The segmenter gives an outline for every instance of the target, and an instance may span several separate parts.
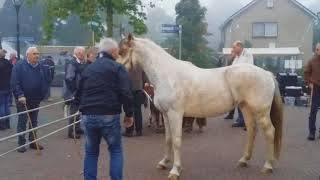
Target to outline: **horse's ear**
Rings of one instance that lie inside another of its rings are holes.
[[[128,35],[128,39],[127,37],[128,41],[129,42],[130,42],[134,40],[133,36],[130,32]]]

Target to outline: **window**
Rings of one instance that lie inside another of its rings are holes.
[[[254,38],[276,38],[278,35],[278,24],[276,23],[271,22],[268,22],[264,23],[253,23],[253,27],[252,32],[253,30],[252,34]]]
[[[274,6],[274,0],[267,0],[267,8],[273,8]]]

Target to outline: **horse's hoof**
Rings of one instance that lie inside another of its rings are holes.
[[[169,180],[179,180],[179,176],[175,174],[170,174],[168,177]]]
[[[163,170],[167,170],[167,167],[165,165],[159,164],[157,165],[157,169]]]
[[[266,174],[272,174],[273,173],[273,169],[267,168],[263,168],[261,171],[261,173]]]
[[[239,161],[238,163],[238,167],[243,168],[248,166],[248,163],[246,162]]]

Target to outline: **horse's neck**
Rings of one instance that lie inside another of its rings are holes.
[[[172,62],[173,57],[170,56],[170,55],[163,51],[156,48],[147,46],[145,44],[141,43],[139,45],[139,51],[137,51],[138,57],[138,62],[141,67],[147,75],[150,82],[156,86],[155,88],[162,83],[166,82],[166,77],[170,76],[170,71],[167,69],[174,64]]]

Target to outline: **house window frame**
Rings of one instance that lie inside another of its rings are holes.
[[[279,23],[277,22],[253,22],[252,25],[252,38],[271,38],[275,39],[273,38],[278,38],[279,34]],[[277,30],[277,31],[275,36],[266,36],[266,24],[276,24]],[[263,24],[264,26],[264,35],[260,36],[255,36],[254,33],[254,26],[257,24]]]

